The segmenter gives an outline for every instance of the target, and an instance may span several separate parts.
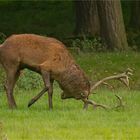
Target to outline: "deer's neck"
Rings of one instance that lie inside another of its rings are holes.
[[[85,75],[84,73],[78,65],[74,64],[72,65],[68,68],[62,73],[61,74],[58,80],[58,82],[62,90],[71,90],[75,91],[80,89],[80,87],[82,84],[83,83],[87,80],[88,82],[88,79]]]

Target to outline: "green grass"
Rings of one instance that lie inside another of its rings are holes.
[[[75,55],[77,62],[86,72],[93,82],[103,78],[104,77],[108,76],[125,71],[128,67],[129,68],[133,69],[133,73],[134,73],[130,80],[130,85],[132,89],[140,89],[140,60],[140,53],[138,52],[119,52],[113,53],[110,52],[106,53],[85,53],[87,54],[81,53],[80,56]],[[115,83],[119,88],[120,86],[119,82]]]
[[[115,94],[121,95],[125,104],[125,109],[114,110],[95,109],[89,107],[87,111],[83,111],[83,102],[71,99],[67,100],[61,100],[60,97],[61,90],[59,89],[57,84],[55,82],[53,99],[54,109],[51,111],[48,110],[48,105],[47,94],[42,97],[39,101],[30,108],[27,108],[28,101],[34,96],[41,90],[41,86],[37,89],[27,90],[23,90],[20,86],[15,89],[15,96],[18,107],[16,110],[12,110],[8,109],[6,97],[2,89],[0,93],[0,140],[2,139],[1,137],[6,137],[10,140],[92,140],[90,139],[99,140],[140,140],[140,133],[140,93],[139,88],[140,80],[139,76],[140,70],[140,54],[135,52],[131,53],[127,52],[125,53],[89,53],[83,54],[82,52],[79,56],[75,56],[78,64],[85,70],[87,74],[92,80],[96,81],[106,76],[112,75],[113,73],[123,71],[128,67],[133,68],[134,70],[134,74],[130,83],[132,89],[128,91],[128,89],[118,82],[113,82],[116,88],[115,91],[111,91],[103,87],[94,91],[98,94],[91,95],[91,99],[99,103],[102,103],[114,107],[117,101],[114,95]],[[35,83],[38,77],[32,80],[32,76],[26,79],[23,75],[19,82],[22,82],[24,86],[28,85],[30,87],[30,81],[32,81],[31,84]],[[22,80],[24,77],[24,83]]]
[[[60,90],[57,88],[55,88],[54,95],[54,109],[51,111],[48,110],[47,99],[47,95],[41,98],[38,102],[28,109],[27,106],[28,101],[38,92],[38,90],[26,91],[16,91],[16,100],[18,105],[18,109],[14,110],[8,109],[5,96],[1,96],[0,109],[1,107],[0,114],[0,120],[2,124],[3,128],[3,135],[7,135],[9,140],[47,140],[88,140],[92,139],[97,140],[109,140],[107,139],[116,140],[136,140],[140,139],[139,130],[140,132],[140,122],[139,118],[140,114],[140,103],[139,105],[140,97],[140,91],[134,91],[120,90],[116,92],[122,96],[125,103],[125,108],[120,110],[109,110],[107,111],[100,108],[96,109],[96,110],[91,107],[86,111],[82,110],[82,105],[83,105],[81,101],[72,100],[68,100],[62,101],[60,98]],[[98,102],[103,102],[101,103],[107,104],[111,106],[115,105],[117,102],[112,92],[107,90],[99,90],[97,95],[92,95],[91,98]]]

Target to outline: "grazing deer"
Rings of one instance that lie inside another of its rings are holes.
[[[22,34],[18,35],[13,35],[6,39],[4,43],[0,45],[0,61],[6,72],[6,77],[7,75],[5,87],[7,95],[8,103],[10,108],[16,108],[16,103],[14,98],[13,93],[14,86],[16,82],[20,75],[20,71],[27,68],[38,73],[42,76],[44,82],[44,86],[43,90],[29,102],[28,107],[38,100],[47,90],[48,94],[49,110],[53,108],[52,100],[53,90],[53,84],[54,80],[58,82],[60,87],[64,91],[61,95],[61,99],[73,98],[82,100],[84,103],[84,108],[88,108],[88,104],[105,108],[107,107],[104,105],[98,104],[88,99],[90,92],[98,86],[108,80],[112,79],[116,79],[120,80],[128,86],[128,75],[131,73],[128,71],[121,74],[105,78],[91,86],[89,81],[83,70],[77,65],[75,61],[71,55],[68,51],[63,43],[53,38],[47,37],[31,34]],[[120,100],[119,96],[116,97]]]

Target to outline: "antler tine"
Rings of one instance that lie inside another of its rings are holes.
[[[110,90],[114,90],[115,89],[114,86],[113,86],[110,84],[106,82],[104,82],[102,83],[110,89]]]
[[[133,75],[132,72],[133,74],[133,70],[131,68],[127,68],[126,73],[127,74]]]
[[[119,101],[119,104],[114,107],[110,107],[106,105],[100,104],[97,103],[91,100],[87,99],[82,99],[84,103],[84,109],[87,109],[88,108],[88,104],[93,105],[94,108],[98,107],[102,107],[104,109],[113,109],[117,108],[124,107],[123,100],[122,102],[122,97],[118,96],[120,95],[115,95]]]
[[[83,99],[84,105],[84,109],[87,109],[88,108],[88,104],[94,105],[93,106],[94,108],[98,107],[102,107],[104,109],[109,109],[109,107],[105,105],[101,104],[97,104],[97,103],[91,100],[87,99]]]
[[[119,101],[119,104],[116,106],[114,107],[117,108],[124,107],[123,100],[122,102],[122,97],[121,97],[117,95],[115,95]]]
[[[129,88],[130,88],[129,85],[129,77],[130,79],[129,74],[130,76],[134,74],[132,73],[133,71],[133,70],[129,68],[123,73],[122,72],[122,77],[119,78],[119,80],[123,83]]]
[[[91,91],[98,87],[99,85],[103,84],[107,85],[107,86],[112,88],[112,86],[111,86],[107,83],[106,82],[106,81],[114,79],[121,81],[123,83],[129,88],[129,76],[134,75],[132,74],[133,70],[129,68],[124,72],[119,74],[118,74],[107,77],[104,78],[98,81],[92,86],[91,87]],[[92,106],[94,107],[101,107],[105,109],[107,109],[110,107],[100,104],[98,104],[92,101],[87,99],[83,99],[84,103],[84,107],[85,109],[88,108],[88,104],[94,105]],[[115,108],[123,107],[124,105],[122,101],[122,97],[121,97],[117,95],[115,95],[119,101],[119,103]],[[115,107],[111,108],[112,109]]]
[[[119,80],[123,83],[129,88],[129,75],[134,75],[132,74],[133,70],[129,68],[126,70],[126,71],[120,74],[114,75],[107,77],[104,78],[98,81],[91,87],[91,91],[98,87],[100,85],[109,80],[115,79]]]

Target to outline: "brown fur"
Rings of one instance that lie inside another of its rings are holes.
[[[5,42],[0,46],[0,61],[3,66],[5,69],[7,75],[7,79],[6,88],[9,106],[11,107],[16,106],[13,95],[13,89],[17,79],[18,79],[19,73],[21,69],[27,68],[36,72],[40,73],[44,79],[42,80],[47,81],[45,86],[50,86],[50,82],[47,80],[56,80],[59,84],[63,91],[62,98],[62,99],[69,98],[73,98],[80,99],[82,98],[81,93],[82,93],[87,97],[88,97],[90,88],[90,85],[88,79],[85,75],[83,71],[81,69],[75,62],[73,58],[66,48],[65,48],[64,44],[57,40],[53,38],[40,36],[39,35],[29,34],[23,34],[19,35],[12,35],[11,37],[7,38]],[[45,78],[45,73],[47,76],[48,72],[50,76],[50,79]]]

